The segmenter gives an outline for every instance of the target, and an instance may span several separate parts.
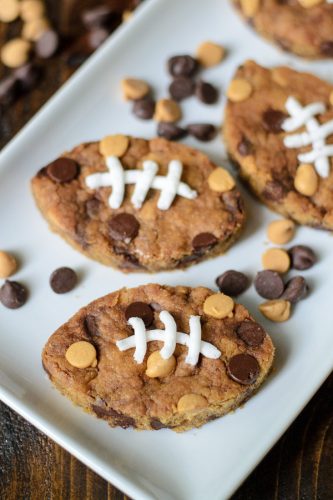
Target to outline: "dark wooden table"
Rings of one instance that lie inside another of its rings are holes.
[[[233,497],[233,500],[292,500],[297,499],[308,500],[312,499],[325,500],[333,499],[333,375],[331,375],[295,422],[251,475]],[[99,500],[124,498],[123,494],[87,468],[6,406],[0,402],[0,499],[6,500],[49,499],[88,499]],[[59,55],[44,65],[44,78],[36,90],[22,97],[8,108],[0,110],[0,147],[4,146],[70,75],[74,71],[65,62],[66,48]],[[101,2],[85,0],[48,0],[49,13],[55,26],[67,35],[77,35],[82,29],[77,21],[78,10],[84,6]],[[0,45],[7,39],[19,33],[20,27],[16,24],[8,26],[0,25]],[[117,4],[131,3],[130,0],[116,0]],[[80,55],[81,47],[75,49]]]

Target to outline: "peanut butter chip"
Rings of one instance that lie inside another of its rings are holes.
[[[0,251],[0,278],[7,278],[14,274],[17,268],[17,264],[16,260],[13,256],[6,252],[2,251]]]
[[[283,322],[289,319],[291,311],[291,303],[288,301],[280,299],[275,300],[271,300],[259,305],[259,309],[262,314],[267,318],[272,321],[277,322]]]
[[[204,313],[217,319],[222,319],[226,317],[232,317],[234,305],[234,302],[232,298],[222,293],[216,293],[206,298],[203,307]]]
[[[73,366],[77,368],[87,368],[91,366],[96,366],[95,361],[96,363],[96,350],[94,346],[90,343],[85,341],[79,341],[72,344],[67,350],[65,356],[67,361]]]
[[[22,37],[27,40],[32,41],[36,41],[40,38],[42,34],[50,28],[50,24],[48,20],[45,18],[38,18],[32,20],[25,23],[22,30]]]
[[[162,99],[157,101],[155,111],[154,120],[161,122],[175,122],[181,119],[181,110],[177,102],[171,99]]]
[[[16,68],[21,66],[27,62],[29,57],[31,46],[29,42],[20,38],[16,38],[11,40],[4,45],[1,50],[1,60],[4,65],[12,68]]]
[[[173,355],[166,360],[162,358],[159,351],[155,351],[151,353],[147,360],[147,366],[146,375],[151,378],[164,377],[168,376],[174,371],[176,364],[176,360]]]
[[[136,100],[140,99],[144,97],[149,93],[150,89],[149,85],[145,81],[138,79],[130,78],[122,80],[121,85],[123,95],[126,100]]]
[[[271,222],[268,227],[267,234],[270,241],[276,244],[281,245],[285,244],[292,240],[294,236],[295,232],[295,226],[294,222],[288,219],[284,219]]]
[[[19,0],[1,0],[0,3],[0,21],[7,23],[14,21],[18,16],[20,11],[20,5],[18,1]]]
[[[297,191],[301,194],[307,196],[313,196],[318,188],[318,176],[314,168],[311,164],[302,164],[297,168],[296,175],[294,181],[294,186]]]
[[[259,8],[260,4],[260,0],[241,0],[241,7],[243,12],[246,17],[253,17],[257,12]]]
[[[329,102],[333,107],[333,90],[332,90],[329,96]]]
[[[323,0],[298,0],[302,7],[306,8],[310,8],[321,4],[325,1]]]
[[[207,41],[201,44],[197,49],[196,56],[200,64],[205,67],[209,67],[214,66],[221,62],[224,57],[225,53],[224,47],[213,42]]]
[[[262,264],[264,269],[268,269],[280,273],[284,273],[288,271],[290,267],[290,258],[288,254],[285,250],[278,248],[271,248],[265,252],[262,256]]]
[[[40,18],[44,16],[45,11],[45,7],[43,2],[39,0],[23,0],[21,3],[21,16],[22,20],[26,22]]]
[[[243,79],[234,79],[230,84],[227,90],[227,97],[233,102],[240,102],[245,100],[249,98],[252,92],[252,86],[247,80]]]
[[[118,134],[116,135],[110,135],[103,138],[100,142],[99,146],[99,150],[102,155],[106,157],[113,156],[120,157],[125,154],[128,148],[129,144],[129,138],[124,135]]]
[[[177,407],[178,412],[184,413],[185,412],[192,412],[207,407],[208,403],[208,402],[205,397],[202,396],[197,394],[186,394],[180,398],[178,402]]]
[[[235,187],[235,182],[233,178],[228,171],[223,168],[219,167],[214,170],[208,177],[208,183],[211,190],[218,192],[225,192],[229,191]]]

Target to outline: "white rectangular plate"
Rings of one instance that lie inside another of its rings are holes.
[[[64,151],[83,141],[97,139],[109,133],[117,132],[149,137],[155,135],[155,123],[138,121],[130,112],[130,105],[121,100],[118,82],[126,75],[147,79],[153,85],[157,97],[165,97],[169,79],[165,70],[165,61],[171,54],[193,53],[200,42],[209,39],[222,43],[229,51],[224,63],[204,73],[204,77],[224,90],[237,65],[249,57],[267,65],[288,63],[302,69],[311,69],[324,77],[329,74],[328,64],[304,62],[283,54],[252,33],[235,14],[226,0],[192,0],[188,2],[176,0],[147,0],[130,22],[119,30],[49,102],[3,151],[0,160],[0,247],[15,252],[23,264],[16,278],[26,284],[30,291],[29,301],[23,308],[13,311],[0,307],[0,398],[107,480],[137,499],[219,499],[228,497],[246,477],[293,420],[320,385],[333,367],[331,319],[333,279],[332,239],[329,234],[299,227],[295,242],[312,245],[320,257],[318,265],[305,273],[312,290],[311,297],[297,306],[290,322],[279,325],[264,322],[257,312],[259,299],[252,287],[241,299],[270,330],[277,349],[275,370],[259,393],[241,409],[200,429],[179,435],[167,430],[156,432],[111,429],[105,423],[85,414],[53,390],[42,369],[40,358],[42,348],[51,333],[81,307],[97,297],[124,286],[134,286],[152,281],[170,285],[213,286],[217,275],[227,269],[246,271],[252,278],[260,266],[260,256],[265,248],[265,226],[275,216],[244,193],[249,214],[247,227],[240,242],[225,255],[184,271],[155,275],[135,274],[128,276],[90,261],[67,246],[58,236],[51,234],[34,205],[29,189],[29,180],[39,168]],[[48,277],[56,267],[67,265],[80,271],[81,283],[74,292],[58,297],[49,288]],[[224,98],[215,106],[204,106],[192,98],[184,103],[184,123],[199,121],[220,124]],[[225,154],[220,138],[204,145],[188,138],[187,143],[204,150],[219,164],[225,163]]]

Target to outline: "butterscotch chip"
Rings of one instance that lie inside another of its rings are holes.
[[[228,171],[221,167],[216,169],[209,175],[208,180],[209,187],[214,191],[219,192],[225,192],[229,191],[235,187],[235,182],[233,178]]]
[[[214,66],[220,63],[224,57],[225,53],[224,47],[213,42],[207,41],[199,45],[197,49],[196,55],[197,59],[201,65],[205,67],[209,67]]]
[[[180,107],[177,102],[171,99],[162,99],[157,101],[155,110],[154,119],[160,122],[175,122],[181,119],[181,111]]]
[[[23,25],[22,33],[22,37],[27,40],[32,41],[36,41],[40,38],[42,34],[50,28],[50,25],[49,21],[45,18],[38,18],[27,22]]]
[[[333,106],[333,92],[332,90],[329,96],[329,101],[332,106]]]
[[[278,299],[276,300],[271,300],[259,305],[259,309],[262,314],[267,318],[272,321],[277,322],[283,322],[289,319],[291,312],[291,303],[286,300]]]
[[[121,157],[127,151],[129,144],[129,139],[126,135],[117,134],[115,135],[110,135],[105,137],[100,141],[99,148],[101,154],[106,157],[111,156]]]
[[[133,11],[129,10],[124,10],[122,14],[122,21],[125,22],[129,21],[131,18],[132,20],[133,14],[134,16]]]
[[[180,398],[178,402],[177,407],[178,412],[190,412],[194,411],[199,410],[206,407],[208,403],[206,398],[200,395],[196,394],[186,394]]]
[[[21,3],[21,10],[20,14],[23,21],[28,22],[43,17],[45,13],[45,7],[43,2],[39,0],[23,0]]]
[[[302,7],[306,8],[310,8],[321,4],[325,1],[323,0],[298,0]]]
[[[10,254],[6,252],[2,251],[0,251],[0,278],[4,279],[9,277],[14,274],[17,268],[17,263],[15,257]]]
[[[0,3],[0,21],[7,23],[14,21],[18,16],[20,11],[20,5],[18,1],[19,0],[1,0]]]
[[[151,378],[155,378],[159,377],[161,378],[165,377],[169,375],[174,371],[176,364],[176,360],[173,355],[166,360],[162,358],[159,351],[155,351],[151,353],[147,360],[147,364],[146,375]]]
[[[147,82],[143,81],[143,80],[131,78],[126,79],[122,80],[121,85],[123,95],[126,100],[136,100],[141,99],[147,95],[150,91],[150,88]]]
[[[245,100],[249,98],[252,92],[252,87],[250,83],[246,80],[244,79],[234,79],[230,84],[227,90],[227,96],[231,102],[240,102]]]
[[[265,252],[262,256],[262,264],[264,269],[268,269],[280,273],[284,273],[288,271],[290,267],[290,258],[288,254],[285,250],[278,248],[271,248]]]
[[[96,350],[94,346],[90,343],[85,341],[79,341],[72,344],[67,350],[65,356],[67,361],[74,367],[83,369],[91,366],[95,366],[96,356]]]
[[[292,240],[294,236],[295,232],[295,226],[294,222],[288,219],[283,219],[281,220],[274,221],[269,224],[267,231],[267,234],[270,241],[276,244],[281,245],[285,244]]]
[[[307,196],[313,196],[316,192],[318,188],[318,176],[314,168],[311,164],[301,164],[297,169],[294,181],[294,186],[297,191],[301,194]]]
[[[240,0],[241,6],[241,8],[243,12],[246,17],[250,17],[254,16],[257,12],[259,8],[260,4],[260,0]]]
[[[29,58],[29,54],[31,47],[29,42],[20,38],[16,38],[11,40],[4,45],[1,50],[1,60],[4,65],[12,68],[16,68],[21,66],[27,62]]]
[[[203,307],[204,313],[217,319],[222,319],[228,317],[232,317],[234,305],[234,302],[232,298],[222,293],[216,293],[206,298]]]

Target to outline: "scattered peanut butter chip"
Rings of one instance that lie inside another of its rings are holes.
[[[23,0],[21,3],[21,12],[20,12],[22,20],[26,22],[40,18],[44,16],[45,12],[45,8],[44,4],[45,3],[40,0]]]
[[[4,65],[10,68],[15,68],[19,67],[23,65],[28,61],[29,57],[29,53],[31,49],[31,46],[29,42],[20,38],[14,38],[8,42],[2,47],[1,52],[1,60]]]
[[[318,188],[318,176],[314,168],[311,164],[301,164],[297,169],[294,181],[294,186],[297,191],[301,194],[305,196],[313,196]]]
[[[169,122],[167,123],[177,122],[182,117],[181,110],[179,104],[175,101],[171,99],[162,99],[157,101],[155,110],[154,119],[159,122]]]
[[[270,241],[276,244],[281,245],[285,244],[292,240],[294,236],[295,232],[295,226],[294,222],[288,219],[280,219],[282,220],[277,220],[270,223],[267,230],[267,235]]]
[[[147,364],[146,375],[151,378],[155,378],[159,377],[163,378],[169,375],[174,371],[176,364],[176,360],[173,355],[169,358],[165,360],[161,355],[159,351],[155,351],[151,353],[147,360]]]
[[[90,343],[86,341],[79,341],[72,344],[67,350],[65,356],[67,361],[73,366],[77,368],[87,368],[91,366],[95,366],[96,356],[96,350],[94,346]]]
[[[126,135],[117,134],[115,135],[110,135],[103,138],[100,142],[99,146],[99,150],[102,155],[106,157],[113,156],[120,157],[125,154],[128,148],[129,144],[129,139]]]
[[[241,8],[243,12],[246,17],[253,17],[257,12],[259,8],[260,4],[260,0],[240,0],[241,6]]]
[[[32,41],[36,41],[40,38],[42,34],[50,28],[50,24],[48,20],[45,18],[38,18],[36,19],[32,19],[32,20],[25,23],[22,30],[22,37],[27,40]]]
[[[192,412],[207,407],[208,403],[208,402],[205,397],[202,396],[197,394],[186,394],[180,398],[177,404],[177,410],[182,413],[185,412]]]
[[[234,306],[234,302],[232,298],[222,293],[216,293],[206,298],[203,307],[204,313],[217,319],[222,319],[227,317],[231,317],[233,310]]]
[[[331,105],[332,107],[333,105],[333,90],[332,90],[329,96],[329,102]]]
[[[133,11],[129,10],[124,10],[122,14],[122,21],[125,22],[129,21],[131,18],[132,20],[133,14],[134,16]]]
[[[232,80],[227,90],[227,97],[233,102],[240,102],[245,100],[249,98],[252,92],[252,86],[247,80],[239,78],[240,79],[236,79]]]
[[[211,190],[218,192],[226,192],[232,190],[235,186],[235,182],[233,178],[228,171],[223,168],[219,167],[214,170],[208,177],[208,183]]]
[[[136,100],[141,99],[147,95],[150,91],[150,87],[149,87],[148,83],[143,80],[131,78],[126,79],[122,80],[121,85],[123,95],[126,100]]]
[[[206,41],[199,45],[198,49],[197,47],[196,57],[200,64],[205,67],[209,67],[214,66],[220,63],[224,57],[225,53],[224,47],[220,45],[210,41]]]
[[[275,271],[279,273],[285,273],[289,270],[290,266],[290,258],[288,254],[285,250],[278,248],[271,248],[266,251],[262,256],[262,264],[264,269]]]
[[[322,4],[325,1],[323,0],[298,0],[302,7],[307,8],[311,8],[318,5]]]
[[[0,3],[0,21],[6,23],[8,23],[14,21],[18,16],[20,12],[20,5],[18,1],[19,0],[1,0]]]
[[[291,312],[291,304],[288,300],[276,299],[278,300],[273,300],[262,303],[264,304],[259,305],[259,309],[262,314],[268,319],[275,322],[283,322],[288,320],[290,316]]]
[[[4,279],[9,277],[13,275],[17,269],[17,262],[15,258],[10,254],[4,251],[0,251],[0,278]]]

